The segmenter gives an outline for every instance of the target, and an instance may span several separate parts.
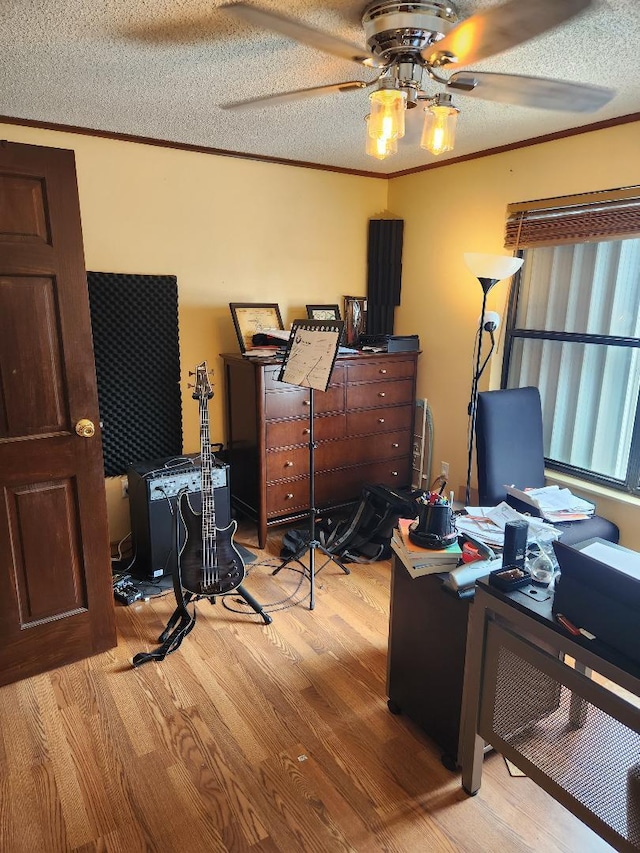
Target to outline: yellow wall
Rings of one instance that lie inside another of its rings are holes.
[[[441,460],[450,463],[449,484],[458,494],[466,479],[467,457],[467,410],[471,385],[473,349],[482,299],[480,285],[463,263],[464,251],[502,254],[507,203],[640,184],[640,123],[633,123],[456,164],[392,180],[389,189],[389,209],[405,220],[403,263],[402,303],[396,313],[396,333],[419,333],[422,351],[418,379],[418,396],[428,398],[434,422],[433,478],[439,474]],[[596,496],[598,511],[620,524],[623,545],[640,550],[639,500],[618,501],[602,494]],[[489,294],[488,309],[504,314],[509,282],[499,282]],[[499,355],[482,378],[482,387],[499,387]],[[584,488],[579,493],[590,496]]]
[[[0,139],[75,150],[87,270],[176,275],[178,280],[185,453],[199,449],[198,408],[186,389],[186,372],[205,358],[214,370],[214,399],[210,407],[212,441],[224,441],[222,372],[219,353],[239,350],[227,303],[247,301],[278,302],[285,324],[306,315],[305,304],[341,304],[344,295],[365,296],[368,220],[386,209],[387,181],[249,161],[9,125],[0,125]],[[111,540],[116,542],[129,531],[128,501],[123,500],[119,478],[106,481]]]
[[[513,202],[640,183],[640,122],[508,152],[386,181],[194,153],[2,124],[1,139],[75,149],[87,268],[102,271],[176,274],[179,286],[182,373],[206,358],[219,378],[211,414],[211,440],[224,441],[219,352],[238,350],[227,304],[231,301],[278,302],[286,324],[304,314],[305,303],[341,303],[343,295],[365,295],[367,220],[387,209],[405,220],[402,302],[396,313],[396,333],[419,333],[423,353],[419,361],[418,396],[428,398],[434,421],[433,477],[439,473],[441,460],[450,463],[450,486],[458,491],[466,477],[467,409],[471,378],[473,341],[481,304],[481,289],[462,261],[463,251],[502,253],[506,204]],[[621,524],[623,544],[640,550],[639,501],[597,495],[598,511]],[[111,539],[116,541],[128,531],[128,507],[117,480],[107,482]],[[183,392],[185,451],[196,450],[198,441],[197,407]],[[488,308],[503,313],[509,285],[503,281],[490,292]],[[499,385],[498,356],[483,379],[484,387]]]

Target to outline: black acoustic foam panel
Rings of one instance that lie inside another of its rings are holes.
[[[170,457],[182,454],[182,424],[178,322],[177,277],[169,275],[148,275],[87,272],[88,281],[105,469],[105,476],[117,476],[126,473],[130,464],[144,460]]]
[[[403,235],[404,221],[399,219],[372,219],[369,223],[368,247],[367,334],[393,334],[395,306],[400,304]]]

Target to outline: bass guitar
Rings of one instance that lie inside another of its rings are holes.
[[[241,585],[246,573],[244,561],[232,541],[238,524],[233,519],[228,526],[221,529],[216,526],[214,494],[212,483],[212,455],[209,431],[208,401],[213,397],[213,391],[209,380],[206,361],[196,366],[193,398],[199,401],[201,464],[201,481],[202,509],[200,513],[193,511],[187,494],[180,494],[177,510],[186,530],[185,540],[178,556],[178,566],[182,588],[197,596],[214,596],[227,594],[234,591]]]

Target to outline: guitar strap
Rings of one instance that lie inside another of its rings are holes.
[[[133,667],[137,667],[149,661],[162,661],[169,654],[179,648],[184,638],[188,635],[195,625],[196,619],[195,605],[191,615],[186,606],[192,599],[197,600],[197,596],[187,590],[186,595],[181,582],[180,559],[180,549],[178,519],[178,508],[182,495],[188,491],[185,487],[178,494],[176,502],[176,509],[173,516],[173,533],[176,552],[176,558],[172,573],[173,585],[177,606],[159,638],[161,645],[152,652],[136,654],[132,660]]]

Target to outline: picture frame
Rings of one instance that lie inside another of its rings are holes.
[[[345,340],[347,347],[358,343],[361,334],[366,333],[367,297],[344,296],[345,325]]]
[[[342,320],[339,305],[335,304],[327,304],[325,305],[306,305],[307,315],[307,319],[324,320]]]
[[[253,347],[253,335],[268,329],[284,329],[278,303],[228,303],[231,313],[241,353],[245,353]]]

